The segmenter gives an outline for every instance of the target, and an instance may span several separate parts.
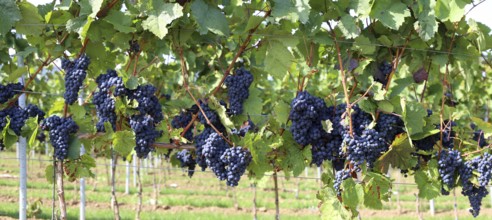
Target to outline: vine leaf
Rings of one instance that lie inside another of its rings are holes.
[[[355,38],[360,35],[360,30],[358,27],[354,18],[348,14],[346,14],[342,16],[338,24],[338,26],[345,37],[349,39]]]
[[[73,160],[78,159],[80,156],[80,149],[81,143],[79,139],[79,138],[76,137],[72,135],[71,134],[69,142],[68,153],[67,158]]]
[[[276,116],[275,118],[279,124],[282,124],[286,123],[289,117],[290,111],[290,106],[286,103],[283,101],[279,101],[279,102],[274,108],[275,116]]]
[[[418,20],[414,25],[420,37],[425,41],[427,41],[434,37],[435,33],[437,32],[438,24],[435,17],[434,9],[435,5],[435,1],[431,0],[426,0],[422,1],[418,1]]]
[[[374,18],[378,19],[381,23],[390,28],[396,30],[402,25],[406,17],[410,17],[410,13],[406,5],[399,1],[385,0],[379,0],[375,2],[370,15]]]
[[[431,199],[435,198],[440,195],[441,189],[441,185],[439,181],[439,176],[437,166],[437,160],[432,160],[428,162],[428,166],[415,172],[414,177],[418,187],[419,191],[418,195],[420,198]]]
[[[343,190],[342,195],[342,199],[343,203],[352,209],[356,209],[359,204],[363,203],[364,199],[364,187],[360,184],[356,184],[353,178],[348,178],[342,182],[342,186]]]
[[[263,99],[259,96],[261,95],[261,91],[257,88],[253,86],[250,86],[249,91],[249,96],[247,100],[245,100],[243,104],[244,114],[248,115],[260,115],[262,112],[262,106]]]
[[[437,18],[440,20],[444,21],[457,22],[461,20],[461,19],[464,15],[465,11],[465,7],[467,3],[463,0],[437,0],[437,2],[435,6],[435,10]]]
[[[370,172],[366,173],[366,178],[369,178],[364,188],[365,192],[364,199],[364,205],[369,208],[378,209],[382,209],[383,207],[382,201],[388,201],[390,194],[391,184],[391,180],[387,177],[378,173]]]
[[[410,136],[418,133],[423,132],[423,128],[425,125],[425,119],[423,118],[427,117],[427,112],[424,108],[420,103],[411,102],[407,102],[405,101],[407,100],[403,99],[400,101],[403,111],[402,117],[405,124],[405,126]]]
[[[113,134],[113,146],[114,150],[120,154],[120,155],[125,156],[129,155],[133,149],[135,145],[135,138],[133,132],[126,130],[128,131],[118,131],[114,133]]]
[[[289,69],[292,62],[293,56],[291,53],[283,43],[277,40],[269,40],[267,46],[267,52],[265,60],[265,66],[264,70],[271,74],[275,79],[279,79],[283,78],[288,69]]]
[[[336,194],[335,193],[332,188],[327,187],[323,189],[317,194],[317,198],[322,201],[321,202],[320,208],[321,212],[321,219],[323,220],[342,219],[350,219],[352,215],[351,214],[337,198]]]
[[[142,26],[144,29],[149,31],[159,38],[162,39],[167,35],[168,31],[167,25],[171,23],[174,20],[182,16],[183,15],[182,8],[179,4],[168,3],[164,3],[158,5],[153,11],[149,12],[148,18],[142,22]]]
[[[22,19],[16,23],[16,33],[33,36],[40,36],[45,28],[44,24],[45,24],[43,17],[42,18],[40,14],[39,16],[38,9],[32,4],[27,2],[23,2],[19,4],[19,8],[22,15]],[[4,18],[6,17],[2,17],[2,19]]]
[[[191,7],[192,15],[195,19],[199,26],[199,31],[201,35],[205,34],[210,31],[216,34],[221,35],[229,36],[230,31],[229,26],[227,20],[225,16],[218,8],[211,6],[207,4],[202,0],[197,0],[192,3]]]
[[[120,11],[111,10],[108,15],[104,18],[107,22],[113,25],[115,29],[123,33],[130,33],[135,31],[136,30],[133,26],[131,28],[132,22],[131,18],[122,12]]]
[[[417,164],[417,160],[411,155],[415,151],[409,141],[407,134],[404,133],[397,136],[390,147],[390,149],[379,158],[376,162],[375,166],[379,171],[383,173],[387,173],[390,165],[395,168],[404,169],[408,169],[413,167]]]
[[[0,17],[2,18],[0,21],[0,35],[3,35],[10,31],[15,22],[21,20],[22,16],[20,11],[18,7],[15,3],[15,1],[9,0],[0,0]]]
[[[282,18],[286,18],[294,22],[299,21],[304,24],[308,22],[310,13],[311,7],[309,4],[309,0],[295,0],[291,1],[279,0],[274,0],[275,3],[272,8],[272,16]]]
[[[359,35],[355,40],[355,43],[352,48],[359,51],[363,54],[367,54],[369,55],[373,54],[376,50],[376,46],[374,46],[375,44],[367,37],[363,35]]]

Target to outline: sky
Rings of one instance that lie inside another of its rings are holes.
[[[492,0],[484,0],[484,2],[479,5],[472,10],[468,15],[468,18],[471,18],[482,23],[483,23],[492,29]],[[54,0],[28,0],[28,2],[30,2],[36,5],[39,4],[44,4],[52,2]],[[468,11],[472,6],[471,4],[466,7],[466,11]],[[474,2],[479,2],[479,0],[474,0]]]

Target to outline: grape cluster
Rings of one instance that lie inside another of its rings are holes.
[[[122,78],[118,76],[117,72],[114,70],[108,69],[106,73],[100,75],[96,78],[96,82],[100,91],[109,92],[107,93],[111,92],[111,88],[115,87],[114,88],[113,96],[118,96],[125,95],[127,91],[127,90],[124,85]]]
[[[392,65],[390,62],[384,61],[378,67],[376,72],[373,76],[375,81],[379,82],[385,86],[387,85],[388,79],[389,76],[392,71]]]
[[[92,101],[96,108],[97,116],[99,119],[96,125],[96,128],[98,132],[105,132],[104,122],[109,122],[114,130],[116,130],[116,123],[117,117],[115,111],[115,101],[111,96],[109,93],[102,91],[98,91],[93,94],[93,98]]]
[[[452,150],[448,151],[446,150],[442,150],[438,161],[438,170],[443,183],[444,184],[448,186],[449,188],[453,188],[454,186],[454,181],[455,175],[459,169],[463,162],[461,158],[460,152],[456,150]]]
[[[177,153],[176,158],[180,161],[180,165],[182,168],[186,167],[188,172],[188,176],[191,177],[193,176],[195,169],[196,165],[196,161],[193,158],[190,151],[185,149],[186,150],[182,150]]]
[[[46,138],[46,136],[44,132],[41,132],[37,134],[36,138],[38,141],[42,143],[45,142]]]
[[[237,186],[241,176],[243,175],[247,167],[250,163],[252,159],[251,153],[247,150],[243,149],[244,148],[237,146],[239,147],[234,147],[226,149],[220,158],[220,159],[225,166],[226,173],[227,179],[226,183],[230,186]]]
[[[137,108],[140,113],[145,115],[146,114],[150,115],[153,119],[155,123],[158,123],[164,119],[162,112],[162,108],[157,97],[154,95],[157,90],[154,86],[150,85],[140,85],[134,90],[127,90],[127,97],[132,100],[135,100],[139,103]]]
[[[383,137],[379,132],[373,129],[365,129],[360,133],[354,132],[353,137],[347,132],[343,133],[343,141],[346,147],[347,160],[351,161],[357,168],[365,161],[368,167],[372,167],[373,163],[380,157],[382,153],[388,150],[389,145],[387,145]]]
[[[340,187],[343,181],[343,180],[347,179],[351,177],[350,172],[349,170],[340,170],[335,173],[334,188],[336,193],[337,191],[337,195],[340,196],[341,194],[341,189]]]
[[[10,99],[15,95],[20,93],[21,89],[22,91],[24,87],[21,83],[10,83],[6,85],[4,85],[0,84],[0,104],[2,104],[6,102]]]
[[[206,116],[213,125],[217,127],[217,125],[221,125],[220,119],[217,113],[208,106],[208,104],[202,103],[200,103],[200,106]],[[199,113],[198,118],[200,122],[201,123],[205,125],[209,125],[208,124],[206,119],[202,113],[203,112],[199,110],[198,115]]]
[[[243,103],[249,96],[249,87],[253,81],[253,75],[248,71],[242,68],[236,70],[234,75],[228,76],[225,80],[225,84],[228,89],[228,94],[230,105],[230,110],[233,115],[237,115],[243,113]]]
[[[27,113],[28,117],[33,117],[31,118],[38,117],[38,123],[42,121],[43,120],[45,116],[45,112],[38,108],[38,106],[32,104],[28,104],[25,110]]]
[[[453,126],[456,126],[456,124],[453,120],[450,124],[448,121],[444,121],[442,135],[442,145],[444,148],[451,149],[454,147],[454,139],[456,134],[455,133],[452,129]],[[439,135],[441,134],[436,134]]]
[[[87,74],[87,69],[90,63],[90,58],[85,55],[83,55],[78,58],[73,61],[74,62],[64,59],[62,61],[62,68],[66,71],[65,78],[65,88],[66,90],[64,94],[65,103],[72,105],[77,99],[79,91],[82,86]]]
[[[191,122],[192,118],[191,112],[185,111],[174,117],[171,123],[171,126],[174,128],[186,128],[189,123]],[[193,138],[193,131],[192,133],[193,128],[189,128],[186,132],[184,136],[186,139],[191,141]]]
[[[303,91],[298,93],[297,97],[293,99],[291,103],[290,118],[292,121],[292,125],[290,129],[294,137],[294,140],[301,145],[307,145],[312,143],[316,143],[326,132],[324,130],[322,126],[322,121],[328,119],[328,109],[326,106],[325,102],[321,99],[312,95],[305,91]]]
[[[10,121],[9,127],[15,134],[19,136],[21,132],[21,130],[29,116],[25,110],[17,106],[13,106],[4,109],[0,111],[0,130],[1,130],[7,126],[7,117],[9,117]]]
[[[203,146],[202,153],[208,167],[212,170],[219,180],[227,180],[227,172],[225,166],[221,160],[221,156],[229,147],[227,143],[220,135],[214,132],[214,133],[210,134],[206,140]]]
[[[207,126],[205,126],[205,129],[199,134],[195,136],[195,143],[196,151],[195,149],[196,160],[197,164],[202,168],[202,171],[206,169],[207,168],[207,164],[202,152],[205,144],[207,143],[207,140],[210,135],[215,132],[211,127]]]
[[[63,160],[67,158],[69,144],[70,134],[74,134],[78,131],[79,127],[71,118],[63,118],[56,116],[52,116],[47,118],[42,121],[40,125],[43,130],[49,131],[50,141],[55,150],[55,157],[59,160]]]
[[[396,136],[396,135],[404,132],[404,123],[401,119],[401,118],[395,115],[391,114],[381,113],[379,116],[376,127],[376,129],[384,139],[386,141],[390,144],[392,143]]]
[[[137,40],[130,40],[129,42],[130,48],[130,52],[132,53],[136,53],[140,51],[140,45],[139,45]]]
[[[162,131],[156,130],[155,125],[155,121],[151,116],[147,115],[133,115],[130,119],[130,126],[135,134],[136,144],[135,148],[136,153],[139,158],[146,158],[150,151],[154,150],[153,145],[156,139],[162,135]]]
[[[117,76],[116,71],[112,70],[107,70],[106,74],[102,74],[97,77],[96,82],[98,86],[99,91],[95,92],[93,96],[93,103],[96,108],[97,115],[99,119],[96,125],[97,132],[105,132],[104,122],[109,122],[114,130],[116,130],[116,124],[117,116],[115,110],[115,101],[112,95],[117,96],[126,94],[126,90],[124,86],[122,78]],[[111,92],[111,88],[115,86],[114,93]]]
[[[478,216],[480,210],[482,199],[488,195],[488,191],[486,187],[489,183],[491,176],[492,161],[492,157],[489,153],[485,153],[484,155],[476,157],[469,161],[463,163],[459,170],[460,178],[462,186],[462,194],[468,197],[470,202],[471,207],[470,211],[474,217]],[[472,181],[474,170],[479,174],[478,179],[478,185],[475,185]]]

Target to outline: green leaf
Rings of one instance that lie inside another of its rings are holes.
[[[129,89],[133,89],[132,90],[137,88],[138,86],[138,78],[137,78],[133,76],[131,76],[125,83],[125,87]]]
[[[339,27],[344,36],[349,39],[355,38],[360,35],[360,30],[357,25],[356,23],[356,19],[355,19],[351,16],[348,14],[346,14],[342,16],[339,22],[337,27]]]
[[[151,32],[159,38],[162,39],[167,35],[168,31],[167,25],[169,24],[174,20],[182,16],[183,15],[182,8],[179,4],[171,3],[162,3],[164,4],[159,4],[159,6],[149,13],[148,18],[142,22],[142,26],[145,30],[149,30]]]
[[[427,41],[434,37],[435,33],[437,32],[438,24],[436,20],[435,13],[434,14],[435,1],[433,0],[425,0],[421,1],[418,1],[419,11],[418,17],[418,21],[414,25],[420,37],[425,41]]]
[[[76,105],[73,105],[69,106],[69,111],[74,119],[81,119],[85,117],[86,111],[84,107],[85,106]]]
[[[279,124],[285,124],[287,121],[289,117],[290,113],[290,106],[286,103],[283,101],[279,101],[275,107],[274,106],[275,118]]]
[[[364,205],[369,208],[376,209],[382,209],[383,207],[382,201],[386,201],[390,198],[391,181],[389,178],[381,174],[370,172],[366,173],[366,178],[370,178],[366,181],[366,184],[364,188],[365,192],[364,199]]]
[[[202,0],[197,0],[192,3],[191,8],[192,12],[191,13],[194,18],[199,25],[199,33],[203,35],[210,31],[216,34],[221,35],[229,36],[229,32],[230,32],[228,23],[226,18],[224,14],[216,7],[207,4]]]
[[[375,45],[369,38],[362,35],[359,35],[355,40],[355,44],[354,42],[353,48],[359,51],[363,54],[372,54],[376,51],[376,47]]]
[[[342,182],[342,186],[343,190],[342,195],[342,200],[344,204],[353,209],[357,208],[357,206],[361,203],[363,203],[364,197],[364,189],[362,185],[360,184],[356,184],[353,178],[348,178]]]
[[[253,16],[255,15],[251,16],[250,17],[246,26],[244,30],[246,32],[247,32],[261,23],[264,19],[263,17],[259,16]]]
[[[113,25],[115,29],[123,33],[130,33],[136,31],[135,27],[131,27],[132,25],[132,21],[131,17],[120,11],[113,10],[112,9],[104,19],[109,23]]]
[[[18,7],[15,3],[15,1],[9,0],[0,0],[0,35],[5,35],[6,33],[10,31],[15,22],[21,20],[22,16],[20,11]]]
[[[260,90],[254,86],[250,86],[249,91],[249,95],[248,99],[245,100],[243,104],[243,114],[250,115],[258,115],[262,114],[262,110],[263,104],[262,105],[263,100],[260,95],[262,95]]]
[[[20,78],[23,75],[28,72],[28,67],[20,67],[18,68],[10,74],[9,73],[8,80],[9,81],[15,81],[15,80]]]
[[[81,10],[80,15],[86,15],[91,18],[96,18],[97,14],[100,10],[103,2],[105,1],[103,0],[82,0],[81,3]]]
[[[459,22],[464,15],[467,2],[463,0],[437,0],[436,4],[434,9],[436,14],[436,17],[442,21]]]
[[[377,103],[378,107],[378,109],[383,110],[381,111],[392,113],[394,111],[394,107],[391,102],[386,100],[382,100]]]
[[[369,0],[354,0],[349,2],[351,2],[351,8],[353,8],[358,15],[358,17],[362,19],[368,17],[370,13],[372,6],[373,5],[375,1]]]
[[[403,170],[405,169],[409,169],[413,167],[417,164],[417,160],[411,154],[415,152],[415,150],[410,143],[410,142],[406,133],[402,133],[404,134],[397,135],[395,139],[391,145],[389,150],[380,157],[376,162],[374,167],[383,173],[387,173],[390,165],[394,168],[398,168]]]
[[[89,17],[81,16],[82,17],[77,17],[69,20],[66,25],[66,27],[67,31],[72,32],[78,33],[81,37],[81,40],[83,40],[86,36],[89,29],[94,19]]]
[[[49,184],[53,184],[54,182],[54,175],[55,177],[54,166],[52,164],[48,165],[45,169],[45,177],[47,181]]]
[[[321,214],[321,218],[322,220],[326,220],[351,219],[352,215],[351,214],[337,198],[337,197],[333,189],[328,187],[323,189],[319,192],[317,196],[321,201],[320,208]]]
[[[222,125],[223,125],[226,127],[228,134],[229,132],[231,131],[229,130],[234,128],[234,124],[233,123],[227,115],[225,107],[221,105],[215,96],[211,96],[208,102],[209,106],[211,109],[216,111],[221,121]]]
[[[126,130],[128,131],[118,131],[113,134],[113,146],[114,150],[120,154],[121,156],[125,156],[129,155],[132,151],[135,145],[135,140],[134,133],[130,131]]]
[[[22,2],[19,4],[19,8],[22,15],[22,19],[16,23],[16,32],[20,34],[36,36],[38,36],[42,34],[45,27],[44,24],[44,18],[39,15],[38,10],[33,4],[26,2]]]
[[[310,13],[311,7],[308,0],[287,0],[289,1],[281,0],[273,0],[275,4],[273,5],[272,10],[272,16],[280,18],[286,18],[294,22],[299,21],[304,24],[308,22]]]
[[[419,197],[421,198],[430,199],[428,200],[435,198],[440,195],[441,189],[441,185],[439,179],[439,175],[437,172],[437,161],[435,160],[431,160],[426,168],[417,170],[414,175],[415,181],[419,190]],[[431,169],[433,169],[436,171],[431,171]]]
[[[267,46],[267,52],[265,60],[265,66],[264,70],[271,74],[275,79],[279,79],[283,78],[290,66],[294,58],[292,54],[282,42],[275,40],[269,40]]]
[[[374,5],[370,14],[374,18],[378,19],[381,23],[390,28],[396,30],[402,25],[406,17],[410,17],[410,13],[406,5],[399,1],[385,0],[377,0],[379,1],[374,1]]]
[[[401,104],[403,111],[403,116],[402,118],[405,124],[405,126],[410,136],[419,133],[423,131],[423,127],[425,126],[425,122],[424,118],[427,117],[427,112],[423,106],[419,103],[413,102],[406,102],[405,99],[401,99]]]
[[[69,145],[67,158],[73,160],[80,158],[80,150],[81,144],[80,139],[73,135],[72,134],[69,141]]]

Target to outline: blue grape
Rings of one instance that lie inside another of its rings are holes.
[[[191,178],[193,176],[195,169],[196,165],[196,161],[193,158],[190,151],[185,149],[186,150],[182,150],[177,153],[176,157],[180,162],[180,166],[183,167],[181,168],[186,167],[188,172],[188,176]]]
[[[96,125],[96,128],[98,132],[105,132],[104,122],[109,122],[114,130],[116,130],[116,124],[117,116],[115,110],[115,100],[111,97],[109,93],[102,91],[98,91],[93,94],[93,98],[92,101],[96,108],[97,116],[99,119]]]
[[[38,106],[32,104],[28,104],[25,110],[26,110],[27,113],[29,117],[38,117],[38,123],[42,121],[43,120],[45,116],[45,112],[38,108]]]
[[[243,175],[246,170],[252,159],[251,153],[246,149],[241,148],[243,147],[237,146],[238,147],[227,148],[224,152],[220,158],[221,162],[225,165],[226,174],[227,178],[225,183],[230,186],[237,186],[241,176]]]
[[[150,85],[140,85],[134,90],[127,90],[127,98],[138,101],[138,111],[142,114],[147,114],[151,116],[156,123],[158,123],[164,119],[162,111],[162,107],[159,102],[158,98],[154,95],[157,90],[154,86]]]
[[[189,123],[191,122],[192,118],[192,116],[190,112],[186,111],[184,112],[182,112],[174,117],[171,123],[171,126],[174,128],[186,128]],[[184,136],[186,139],[191,141],[193,138],[193,134],[192,129],[193,131],[193,126],[186,131],[186,132]]]
[[[63,118],[56,116],[50,116],[42,121],[40,125],[43,130],[49,131],[50,141],[55,150],[55,157],[59,160],[63,160],[67,158],[69,145],[70,135],[75,133],[79,130],[79,126],[70,118]]]
[[[359,66],[359,62],[355,59],[351,58],[349,59],[345,59],[343,62],[343,64],[344,70],[350,72],[355,69]],[[334,67],[334,69],[339,70],[340,70],[340,66],[338,62],[337,62]]]
[[[229,75],[225,80],[225,85],[227,86],[230,105],[230,110],[233,115],[237,115],[243,113],[243,103],[249,96],[249,88],[253,81],[253,75],[248,71],[242,68],[236,70],[234,75]]]
[[[24,88],[24,86],[20,83],[10,83],[6,85],[1,85],[0,83],[0,104],[2,104],[6,102],[17,94],[19,94]]]
[[[336,192],[338,196],[340,196],[342,191],[340,187],[343,181],[343,180],[347,179],[351,177],[350,172],[349,170],[340,170],[335,173],[334,187],[335,191]]]
[[[220,119],[217,113],[213,110],[209,108],[208,104],[202,103],[200,105],[201,108],[212,125],[216,126],[220,124],[221,124]],[[207,125],[207,121],[205,117],[203,116],[202,111],[199,110],[198,115],[199,113],[198,118],[201,124]]]
[[[130,48],[130,52],[132,53],[136,53],[140,51],[140,45],[139,45],[137,40],[130,40],[129,42]]]
[[[9,117],[10,121],[10,123],[9,128],[18,136],[20,135],[21,131],[21,130],[29,116],[25,110],[17,106],[13,106],[7,108],[0,111],[0,130],[2,130],[6,127],[7,123],[7,119],[5,118]]]
[[[229,147],[227,143],[219,134],[215,133],[211,133],[205,141],[205,143],[203,146],[202,153],[207,165],[217,177],[220,180],[227,180],[227,172],[224,164],[220,158],[225,151]]]
[[[90,63],[90,58],[85,55],[83,55],[78,58],[72,62],[64,59],[62,61],[62,67],[66,73],[64,78],[65,80],[65,91],[64,95],[65,103],[71,105],[77,100],[79,91],[82,86],[87,74],[87,69]]]
[[[139,158],[146,158],[150,152],[154,150],[153,144],[158,137],[162,136],[162,131],[156,130],[155,125],[155,121],[151,116],[147,115],[133,115],[130,120],[130,126],[135,134],[136,145],[134,149],[135,149],[136,153]]]
[[[482,156],[476,157],[469,161],[466,161],[462,167],[461,165],[459,172],[462,185],[462,194],[468,197],[470,202],[471,207],[470,211],[474,217],[478,216],[481,206],[482,199],[488,195],[488,191],[486,187],[490,181],[491,175],[492,155],[486,153]],[[479,173],[478,182],[478,186],[473,183],[471,179],[473,175],[474,169]]]
[[[376,72],[373,76],[375,81],[379,82],[385,86],[386,86],[389,76],[392,71],[392,65],[390,62],[384,61],[378,67]]]
[[[455,176],[459,169],[461,167],[463,162],[461,158],[460,152],[456,150],[452,150],[448,151],[446,150],[442,150],[438,161],[438,170],[443,183],[443,184],[447,185],[450,189],[454,187],[454,180]]]
[[[480,147],[482,148],[490,144],[486,141],[486,140],[484,136],[484,132],[483,131],[479,129],[479,130],[474,131],[473,134],[473,140],[477,141],[479,146]]]
[[[291,101],[290,119],[292,120],[292,124],[290,130],[292,133],[296,142],[301,145],[306,145],[317,142],[322,136],[326,134],[322,126],[321,121],[328,119],[328,109],[324,101],[317,97],[310,95],[307,91],[303,91],[298,93],[297,97]]]
[[[109,92],[112,87],[114,87],[114,96],[118,96],[125,95],[127,91],[127,90],[124,85],[122,78],[118,76],[117,72],[114,70],[108,69],[106,73],[100,75],[96,78],[96,82],[100,91]]]
[[[376,129],[385,140],[386,141],[390,144],[392,143],[396,136],[396,135],[404,132],[404,123],[401,119],[401,118],[395,115],[391,114],[389,114],[381,113],[377,121]]]
[[[202,171],[206,169],[207,167],[206,159],[204,158],[203,151],[203,146],[205,145],[208,138],[212,133],[216,133],[215,132],[211,127],[207,126],[205,126],[205,128],[201,133],[196,136],[195,137],[195,145],[196,149],[195,151],[196,157],[196,161],[198,165],[202,168]]]

